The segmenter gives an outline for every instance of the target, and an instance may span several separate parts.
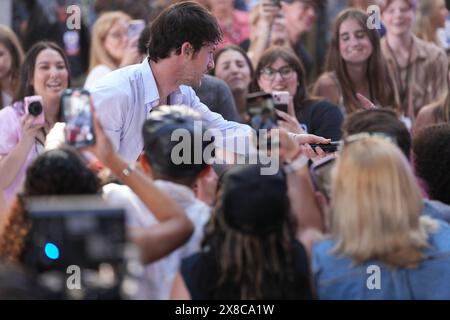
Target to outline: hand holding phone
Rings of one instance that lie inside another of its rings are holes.
[[[140,35],[142,31],[145,27],[145,21],[141,19],[136,19],[138,20],[133,20],[129,21],[128,28],[128,38],[129,40],[135,37]]]
[[[288,113],[288,107],[290,96],[289,92],[285,91],[273,91],[272,94],[274,105],[274,107],[278,110]]]
[[[33,125],[44,125],[45,123],[45,116],[43,106],[43,100],[41,96],[40,96],[34,95],[36,96],[28,96],[24,98],[24,104],[25,114],[29,114],[33,116],[34,118]]]
[[[90,97],[90,93],[84,89],[66,89],[62,96],[62,102],[64,121],[66,122],[65,131],[65,140],[67,144],[77,147],[83,147],[95,144],[95,136],[94,131]]]

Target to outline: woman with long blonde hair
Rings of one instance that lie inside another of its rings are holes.
[[[140,56],[137,49],[137,38],[128,39],[128,24],[132,17],[120,11],[110,11],[102,14],[96,21],[93,27],[92,36],[92,43],[90,51],[90,56],[89,73],[85,83],[86,88],[90,87],[99,79],[115,69],[132,64],[140,62]]]
[[[444,222],[440,222],[422,214],[423,202],[420,190],[406,158],[396,146],[385,138],[359,135],[348,137],[334,169],[331,199],[332,212],[330,220],[330,237],[316,244],[313,250],[313,269],[319,298],[324,299],[450,299],[450,290],[448,283],[450,279],[450,226]]]

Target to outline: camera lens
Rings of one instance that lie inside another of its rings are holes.
[[[39,101],[35,101],[29,104],[31,105],[28,106],[28,110],[30,114],[36,117],[37,116],[41,114],[43,109],[42,105]]]

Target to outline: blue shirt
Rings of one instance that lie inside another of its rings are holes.
[[[438,232],[429,234],[428,242],[430,246],[423,251],[425,258],[416,268],[412,269],[401,268],[397,269],[390,268],[381,262],[376,260],[354,265],[351,259],[345,256],[339,257],[329,253],[335,245],[335,241],[331,239],[320,241],[314,245],[312,263],[315,283],[319,299],[431,299],[450,299],[450,225],[440,220]],[[373,282],[368,278],[375,274],[368,266],[378,266],[380,273],[379,288],[369,289],[368,281],[371,285]]]
[[[155,79],[147,58],[142,63],[126,67],[113,71],[98,81],[90,90],[96,110],[97,115],[106,133],[109,137],[116,151],[127,160],[136,161],[143,148],[142,127],[151,109],[159,105],[160,99]],[[236,132],[236,136],[250,134],[250,127],[235,122],[227,121],[220,115],[210,111],[208,107],[201,102],[191,87],[182,85],[178,90],[170,94],[169,99],[171,105],[182,104],[192,108],[202,115],[203,121],[207,128],[220,130],[226,136]]]

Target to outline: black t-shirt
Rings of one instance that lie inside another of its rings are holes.
[[[307,133],[316,135],[336,141],[340,140],[342,135],[341,130],[341,126],[344,118],[338,106],[335,105],[325,100],[318,101],[313,101],[302,107],[296,107],[296,116],[298,121],[307,132]]]
[[[201,252],[183,259],[181,266],[181,274],[191,295],[192,300],[209,300],[217,298],[222,299],[240,299],[239,291],[239,287],[232,285],[221,289],[221,293],[219,296],[214,288],[217,283],[220,275],[216,258],[213,252]],[[292,254],[294,277],[288,282],[289,290],[286,288],[278,290],[273,290],[267,293],[264,299],[312,299],[313,296],[310,284],[310,277],[309,266],[306,252],[302,244],[295,240],[292,246]],[[264,279],[262,283],[266,283],[269,279]]]

